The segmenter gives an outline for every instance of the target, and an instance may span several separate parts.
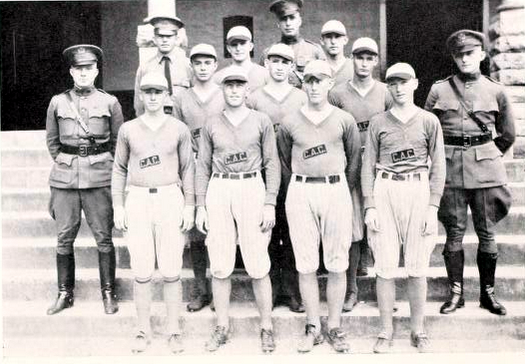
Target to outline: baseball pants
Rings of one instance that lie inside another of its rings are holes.
[[[396,277],[396,273],[399,265],[399,250],[402,245],[406,272],[410,277],[425,277],[428,268],[430,257],[436,242],[434,235],[422,235],[422,225],[427,213],[430,192],[429,187],[428,173],[418,173],[398,175],[382,171],[377,171],[374,188],[374,196],[377,212],[380,231],[378,232],[368,228],[368,235],[369,245],[374,255],[376,274],[382,278],[389,279]]]
[[[159,271],[165,280],[175,280],[179,278],[182,267],[182,260],[185,241],[185,236],[181,231],[179,226],[184,206],[184,198],[180,187],[176,184],[154,188],[130,186],[125,206],[128,228],[126,235],[125,235],[131,259],[131,268],[137,280],[144,281],[151,279],[155,268],[155,260],[157,260]]]
[[[238,241],[245,269],[251,278],[258,279],[265,277],[270,269],[270,261],[268,251],[268,247],[271,235],[271,231],[263,233],[260,228],[266,192],[265,186],[259,171],[243,173],[213,173],[209,183],[206,198],[206,206],[208,217],[209,229],[206,241],[209,256],[211,273],[214,277],[222,279],[229,277],[234,270],[236,254],[236,245]]]
[[[341,174],[331,176],[314,178],[293,174],[288,189],[286,201],[286,213],[288,217],[289,230],[296,261],[296,266],[299,273],[306,274],[315,272],[319,266],[319,247],[322,240],[323,248],[323,259],[326,269],[330,272],[340,273],[346,271],[348,267],[349,252],[352,236],[352,225],[348,221],[348,217],[352,215],[353,210],[352,199],[345,175]]]

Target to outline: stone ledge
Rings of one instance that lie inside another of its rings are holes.
[[[492,43],[491,52],[492,53],[518,52],[522,52],[525,51],[525,37],[521,36],[503,36],[498,38]]]
[[[521,70],[525,69],[525,53],[500,53],[491,58],[491,68],[493,71],[509,69],[516,69]]]
[[[520,70],[516,69],[509,69],[505,70],[500,70],[495,72],[491,72],[491,77],[505,85],[525,85],[525,69]]]

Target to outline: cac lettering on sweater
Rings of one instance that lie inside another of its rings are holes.
[[[303,152],[303,159],[307,159],[315,157],[327,153],[327,149],[324,143],[320,145],[316,146],[308,149]]]

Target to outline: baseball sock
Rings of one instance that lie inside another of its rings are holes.
[[[252,284],[255,297],[257,305],[259,310],[261,322],[261,328],[271,330],[272,328],[271,314],[272,310],[272,289],[270,280],[269,275],[267,275],[260,279],[252,279]]]
[[[139,282],[135,280],[134,283],[134,299],[136,308],[138,323],[138,331],[142,331],[148,335],[152,335],[151,334],[150,311],[152,298],[151,287],[151,279],[146,282]]]
[[[312,273],[305,274],[301,273],[299,275],[299,281],[301,296],[302,296],[305,307],[307,319],[307,323],[310,324],[315,325],[318,330],[322,329],[321,328],[320,320],[319,289],[316,271]]]
[[[378,276],[376,280],[376,286],[378,305],[380,313],[381,324],[382,326],[381,330],[386,333],[390,337],[393,333],[393,307],[395,299],[395,279],[386,279]]]
[[[231,280],[229,277],[224,279],[213,277],[212,284],[212,289],[214,300],[215,309],[217,317],[217,326],[223,326],[229,329],[229,303],[231,291]]]
[[[424,310],[426,301],[427,289],[427,284],[426,277],[408,277],[408,288],[409,300],[411,315],[411,320],[410,318],[412,332],[417,333],[424,332]]]
[[[163,289],[164,299],[167,309],[167,330],[168,334],[180,334],[179,318],[180,312],[180,305],[182,297],[182,287],[180,279],[175,280],[177,281],[164,281]]]
[[[341,314],[345,296],[347,283],[346,280],[346,272],[335,273],[333,272],[329,272],[327,286],[326,290],[328,306],[328,320],[327,325],[329,330],[335,328],[340,327],[341,323]]]

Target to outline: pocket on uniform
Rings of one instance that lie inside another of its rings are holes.
[[[90,170],[89,174],[91,182],[102,182],[111,181],[112,168],[113,164],[113,157],[110,152],[105,152],[100,154],[88,156],[90,165]]]
[[[499,111],[499,107],[496,101],[492,100],[487,102],[482,99],[481,100],[477,100],[473,101],[473,106],[472,108],[474,112],[488,112],[486,113],[493,112],[497,112]]]
[[[50,180],[65,183],[70,183],[72,179],[73,173],[72,160],[77,157],[71,154],[59,153],[55,159],[55,162],[52,168],[50,176]]]
[[[504,165],[501,159],[502,154],[500,150],[496,147],[494,143],[491,142],[475,148],[476,169],[476,178],[479,183],[488,183],[500,181],[506,174]]]
[[[435,109],[443,111],[452,110],[456,111],[460,108],[460,104],[458,100],[451,100],[443,99],[445,100],[439,99],[433,107],[433,109]]]
[[[105,109],[97,109],[93,110],[90,110],[89,120],[88,123],[90,131],[94,136],[106,137],[110,131],[109,120],[111,116],[109,110]]]
[[[71,136],[75,134],[77,126],[77,118],[76,114],[72,111],[68,109],[63,110],[58,108],[57,113],[57,117],[59,128],[59,134],[62,136]]]

